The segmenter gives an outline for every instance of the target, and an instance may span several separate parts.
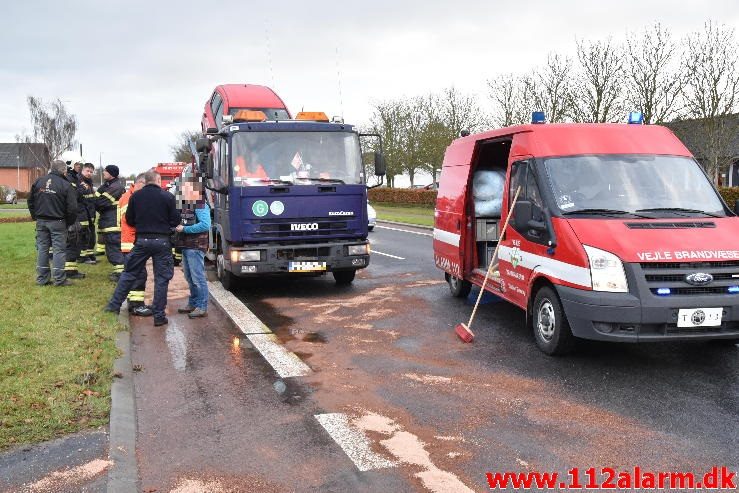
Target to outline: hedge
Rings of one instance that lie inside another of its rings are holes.
[[[432,190],[391,188],[385,187],[379,187],[368,190],[368,199],[373,202],[388,203],[403,205],[416,205],[435,206],[437,192]],[[729,207],[733,209],[736,200],[739,200],[739,187],[720,187],[719,191]]]
[[[388,203],[402,205],[408,205],[435,206],[437,192],[433,190],[413,189],[408,189],[381,187],[378,187],[368,190],[368,197],[371,202]]]
[[[720,187],[719,191],[723,197],[729,207],[729,208],[733,210],[736,200],[739,200],[739,187]]]

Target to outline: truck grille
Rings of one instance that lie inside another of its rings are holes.
[[[655,296],[664,294],[657,291],[660,289],[669,288],[669,296],[734,295],[739,293],[730,292],[728,288],[735,288],[731,291],[737,290],[739,283],[739,261],[722,261],[720,262],[670,262],[658,263],[652,262],[639,264],[649,289]],[[707,284],[698,286],[692,285],[685,280],[688,274],[701,272],[713,275],[713,280]]]
[[[336,220],[325,218],[302,218],[297,221],[293,219],[276,219],[253,221],[256,226],[256,231],[252,234],[256,238],[303,238],[320,237],[330,235],[338,235],[350,233],[347,221]],[[317,229],[297,230],[291,230],[291,224],[317,224]]]

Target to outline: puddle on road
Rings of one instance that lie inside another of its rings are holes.
[[[177,319],[173,317],[170,320],[165,332],[165,340],[171,356],[173,367],[179,371],[185,371],[187,364],[187,340],[185,335],[181,328]]]

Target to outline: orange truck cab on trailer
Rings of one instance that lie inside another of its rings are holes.
[[[562,354],[572,348],[576,338],[629,342],[712,339],[739,343],[739,222],[685,146],[666,127],[638,124],[529,124],[490,131],[457,139],[446,150],[439,184],[433,238],[435,264],[444,271],[453,296],[467,297],[472,284],[481,286],[490,261],[496,262],[485,289],[525,310],[539,348],[547,354]],[[518,187],[521,193],[503,238],[498,235]],[[496,259],[490,258],[498,241],[501,245]]]

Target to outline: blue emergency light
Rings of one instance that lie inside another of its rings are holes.
[[[728,288],[728,292],[732,294],[735,294],[739,293],[739,286],[731,286],[729,287]]]
[[[631,124],[643,124],[644,120],[644,117],[642,112],[634,111],[629,113],[628,118],[628,123]]]
[[[657,294],[662,296],[666,296],[671,294],[671,289],[669,288],[658,288],[657,290]]]
[[[532,118],[531,123],[534,124],[542,124],[546,123],[546,119],[545,114],[543,111],[536,111],[532,112]]]

